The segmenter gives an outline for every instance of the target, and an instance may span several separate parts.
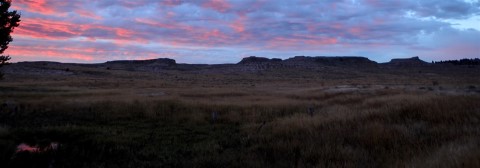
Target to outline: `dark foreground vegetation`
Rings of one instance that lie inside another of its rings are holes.
[[[480,166],[480,98],[472,96],[443,96],[414,93],[405,93],[390,90],[371,93],[345,93],[292,96],[296,99],[313,99],[314,112],[309,114],[306,104],[288,104],[243,106],[235,105],[194,104],[173,100],[123,103],[107,101],[82,104],[70,104],[49,101],[38,104],[21,104],[13,111],[3,110],[0,116],[2,125],[0,132],[1,159],[2,167],[194,167],[375,167],[476,167]],[[53,142],[60,144],[58,149],[44,152],[16,152],[18,144],[23,143],[45,147]],[[212,117],[212,111],[218,112],[218,118],[214,121]]]
[[[432,63],[436,64],[445,64],[462,65],[480,65],[480,60],[479,58],[476,58],[472,59],[464,59],[456,60],[452,60],[438,61]]]
[[[161,69],[154,72],[118,69],[122,63],[117,63],[110,69],[94,66],[43,62],[7,65],[5,80],[0,82],[0,156],[0,167],[32,167],[105,168],[128,167],[136,168],[149,167],[480,167],[480,71],[479,67],[449,66],[421,66],[407,67],[394,65],[348,68],[349,66],[312,64],[316,69],[286,68],[273,66],[257,66],[256,62],[245,65],[222,65],[217,68],[207,66],[194,69]],[[237,71],[222,71],[236,66]]]

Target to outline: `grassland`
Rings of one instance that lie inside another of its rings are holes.
[[[323,72],[297,71],[284,70],[237,73],[203,73],[171,70],[160,73],[152,73],[70,66],[68,74],[6,74],[6,80],[0,82],[0,101],[5,103],[0,112],[0,167],[215,167],[480,167],[480,88],[479,68],[461,68],[391,69],[385,70],[367,69],[360,71],[335,69]],[[16,152],[19,144],[24,143],[41,147],[53,142],[59,143],[58,149],[44,152]]]

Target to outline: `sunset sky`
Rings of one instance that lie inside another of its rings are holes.
[[[182,63],[236,63],[243,57],[251,55],[274,58],[286,58],[299,55],[320,56],[364,56],[378,62],[385,62],[393,58],[418,56],[425,61],[480,57],[480,0],[474,0],[13,0],[11,10],[19,10],[22,15],[20,25],[12,35],[14,39],[5,53],[11,56],[13,62],[43,60],[65,62],[82,62],[93,63],[111,60],[164,58],[172,58]]]

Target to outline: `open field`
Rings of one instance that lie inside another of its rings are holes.
[[[258,69],[243,71],[231,70],[239,67],[204,67],[189,69],[168,69],[157,71],[142,71],[69,64],[61,65],[45,63],[36,65],[18,64],[12,65],[6,71],[6,79],[0,82],[0,102],[4,102],[0,111],[0,167],[228,167],[480,167],[480,67],[446,66],[408,67],[410,68],[381,66],[358,68],[326,66],[321,69]],[[24,143],[41,149],[55,143],[57,147],[34,152],[18,151],[18,145]]]

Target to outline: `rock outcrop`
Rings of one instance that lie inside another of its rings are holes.
[[[52,62],[19,62],[2,68],[6,75],[30,74],[53,75],[73,75],[77,74],[100,75],[111,73],[103,70],[120,70],[150,72],[162,72],[170,70],[183,71],[193,71],[197,73],[225,73],[223,74],[242,72],[252,72],[269,71],[277,73],[287,73],[297,71],[313,72],[340,71],[347,69],[359,69],[376,70],[375,68],[389,67],[393,68],[407,66],[422,66],[430,64],[417,57],[400,59],[392,59],[390,62],[379,64],[365,57],[353,56],[338,56],[334,57],[320,56],[313,57],[309,56],[297,56],[283,60],[278,58],[268,58],[253,56],[243,58],[238,64],[215,64],[211,65],[205,64],[177,64],[174,59],[162,58],[147,60],[129,60],[109,61],[104,63],[94,64],[79,64]],[[90,71],[83,70],[89,68],[99,68],[95,71],[89,70]]]
[[[278,68],[282,66],[282,60],[278,58],[273,58],[271,59],[263,57],[249,56],[251,57],[246,57],[242,59],[239,63],[237,63],[238,66],[240,71],[256,71],[270,69]]]
[[[159,59],[143,60],[127,60],[109,61],[103,64],[105,65],[107,69],[119,69],[135,71],[161,71],[162,69],[166,69],[175,67],[177,65],[175,60],[174,59],[164,58],[157,58]]]
[[[408,58],[404,58],[392,59],[390,62],[386,63],[387,65],[398,66],[422,66],[430,64],[422,60],[417,56],[416,57]]]
[[[333,57],[319,56],[315,57],[303,56],[295,56],[295,57],[287,59],[284,62],[300,64],[305,63],[303,64],[313,63],[325,65],[330,66],[347,65],[352,66],[361,65],[359,66],[372,65],[376,65],[377,63],[368,59],[368,58],[363,57],[351,56],[341,56]]]
[[[171,66],[176,65],[176,61],[174,59],[166,58],[157,58],[159,59],[141,60],[125,60],[109,61],[104,64],[122,64],[131,65],[133,64],[138,65],[142,65],[153,64],[160,65]]]
[[[241,66],[243,71],[252,71],[269,69],[280,68],[290,68],[313,69],[321,69],[328,66],[337,66],[360,67],[368,67],[377,65],[377,63],[368,59],[364,57],[348,56],[329,57],[321,56],[316,57],[304,56],[297,56],[283,60],[276,58],[271,59],[262,57],[251,56],[242,59],[237,65]]]
[[[246,57],[241,60],[238,64],[250,64],[267,63],[277,63],[282,62],[282,60],[278,58],[273,58],[271,59],[263,57],[249,56],[251,57]]]
[[[283,60],[276,58],[272,58],[272,59],[261,57],[252,56],[244,58],[237,64],[251,64],[274,63],[280,63],[288,65],[289,64],[297,64],[302,65],[315,64],[332,65],[330,66],[343,65],[367,65],[365,64],[373,65],[377,64],[376,62],[372,61],[367,58],[363,57],[351,56],[343,56],[333,57],[319,56],[315,57],[305,56],[297,56]]]

